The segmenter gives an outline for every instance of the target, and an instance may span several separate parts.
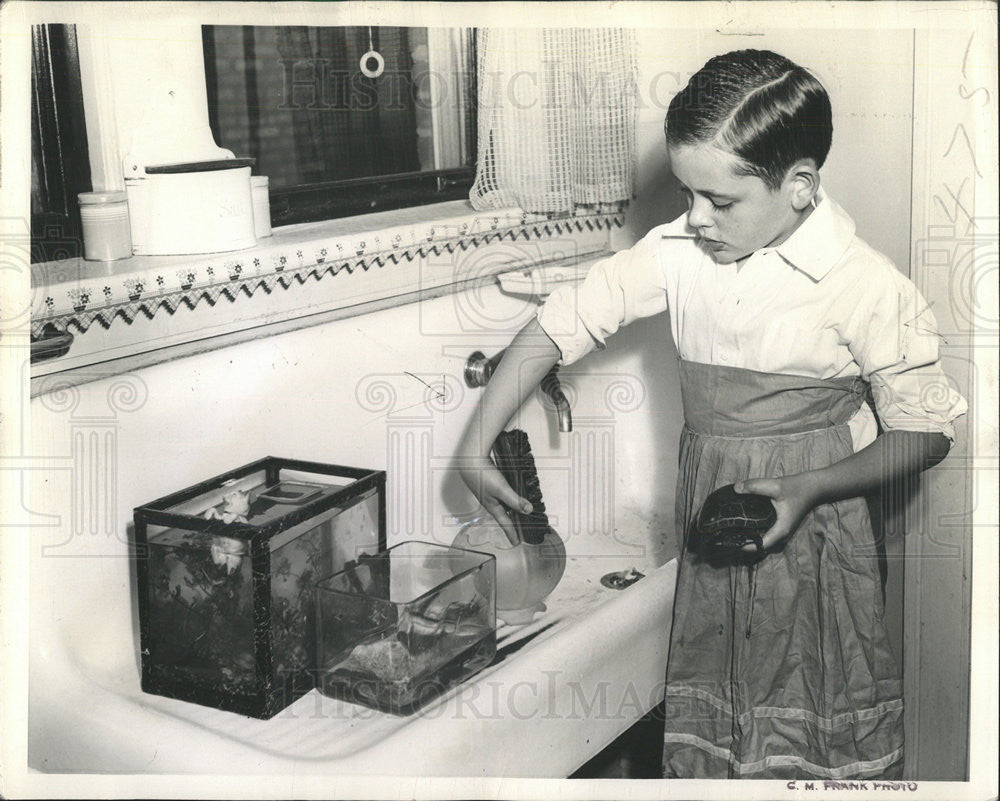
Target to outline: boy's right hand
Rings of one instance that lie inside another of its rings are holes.
[[[520,538],[506,510],[510,508],[526,514],[532,511],[531,503],[517,494],[489,458],[489,452],[495,439],[548,372],[560,359],[560,351],[533,316],[518,333],[507,348],[492,377],[488,383],[458,447],[456,467],[468,487],[501,528],[512,545],[520,544]]]
[[[512,545],[518,545],[521,540],[507,512],[508,507],[528,515],[532,510],[532,504],[514,491],[494,464],[487,458],[477,458],[462,465],[459,470],[463,480],[482,505],[501,527]]]

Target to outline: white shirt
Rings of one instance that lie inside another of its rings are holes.
[[[854,221],[832,199],[820,192],[814,210],[782,245],[756,251],[738,271],[735,264],[719,264],[691,238],[694,232],[686,225],[686,215],[654,229],[632,247],[595,264],[581,285],[559,287],[537,313],[541,326],[562,352],[561,364],[570,364],[595,348],[603,348],[607,337],[632,320],[670,310],[670,327],[680,357],[689,361],[825,379],[859,375],[871,383],[877,412],[884,428],[941,432],[954,442],[954,420],[968,409],[942,371],[939,362],[937,325],[931,310],[914,285],[884,256],[856,236]],[[850,422],[856,450],[873,441],[876,433],[875,420],[866,404]]]

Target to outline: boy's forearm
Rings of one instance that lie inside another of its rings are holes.
[[[800,481],[815,505],[860,496],[889,485],[908,475],[912,475],[935,465],[946,456],[950,448],[949,440],[941,433],[896,430],[885,432],[869,445],[856,453],[828,467],[799,474],[791,478]]]
[[[484,457],[488,455],[496,438],[545,375],[560,358],[560,351],[533,318],[514,338],[506,350],[491,379],[485,388],[477,408],[459,448],[459,456],[466,458]]]

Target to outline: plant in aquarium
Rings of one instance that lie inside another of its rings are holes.
[[[177,546],[150,549],[149,567],[154,593],[150,607],[150,627],[161,634],[151,645],[149,654],[154,671],[162,674],[166,669],[196,686],[216,686],[226,692],[245,693],[254,686],[253,611],[251,584],[245,561],[235,569],[217,562],[209,549],[194,546],[200,536],[194,531],[180,536]]]

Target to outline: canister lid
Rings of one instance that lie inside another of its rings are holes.
[[[81,205],[104,204],[126,202],[128,194],[124,191],[105,191],[103,192],[86,192],[78,194],[78,201]]]
[[[256,163],[254,158],[228,158],[204,161],[184,162],[146,166],[145,170],[146,174],[172,174],[215,171],[227,170],[251,167]]]

